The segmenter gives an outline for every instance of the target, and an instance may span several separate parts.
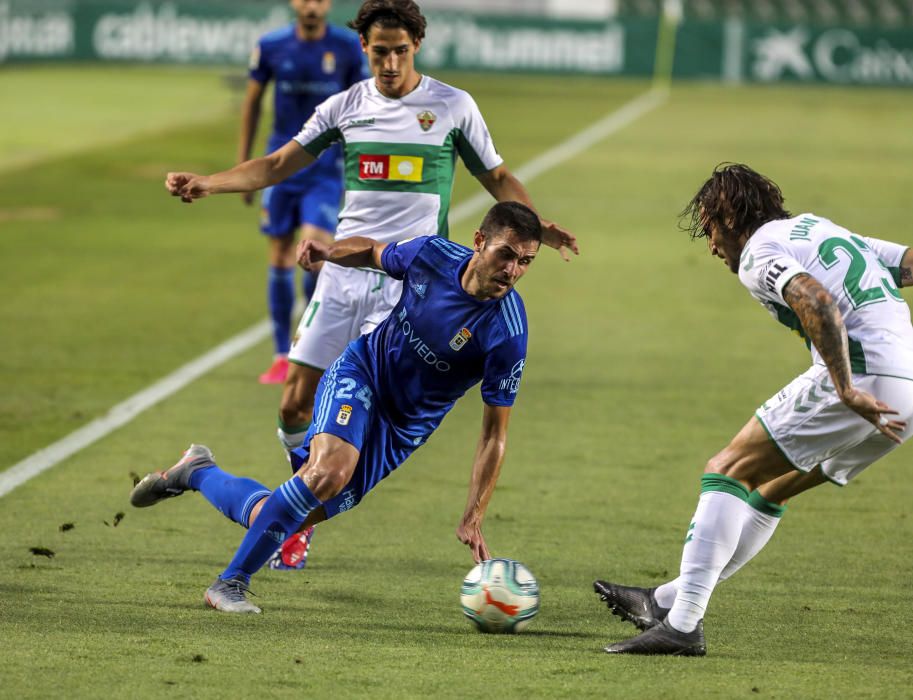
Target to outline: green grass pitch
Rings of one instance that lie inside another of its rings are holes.
[[[772,543],[748,568],[718,589],[706,618],[707,659],[609,658],[600,648],[634,631],[608,614],[590,590],[594,577],[648,585],[674,576],[703,465],[765,400],[808,364],[804,345],[772,321],[720,262],[676,229],[676,215],[718,161],[745,161],[780,182],[791,210],[817,212],[861,232],[909,243],[913,92],[681,84],[665,105],[529,185],[540,211],[577,232],[583,254],[567,265],[546,249],[521,284],[531,331],[528,365],[512,421],[508,455],[484,528],[493,554],[522,560],[540,579],[543,609],[527,633],[512,637],[477,635],[459,611],[459,585],[473,562],[455,537],[481,415],[477,390],[465,397],[428,445],[352,512],[318,528],[310,564],[303,573],[264,572],[253,580],[263,616],[236,618],[205,609],[201,594],[231,555],[242,533],[193,493],[143,512],[128,507],[131,474],[170,465],[191,440],[211,445],[223,467],[276,485],[289,470],[273,433],[279,390],[255,383],[272,352],[267,341],[222,366],[126,426],[0,499],[0,697],[479,697],[772,698],[909,697],[913,680],[910,543],[913,539],[909,447],[884,460],[844,490],[827,485],[794,501]],[[83,67],[8,69],[0,74],[0,93],[17,97],[0,118],[0,468],[14,464],[264,316],[265,245],[256,231],[256,213],[231,195],[181,206],[161,186],[166,169],[207,171],[232,164],[238,100],[225,86],[222,71],[155,68],[119,70]],[[509,165],[515,168],[649,88],[629,81],[462,75],[441,76],[473,92]],[[467,243],[481,213],[454,227],[453,239]],[[479,190],[461,170],[455,204]],[[54,550],[54,559],[32,556],[30,546]]]

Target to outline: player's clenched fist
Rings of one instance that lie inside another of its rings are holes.
[[[172,196],[179,196],[183,202],[190,203],[195,199],[199,199],[210,194],[208,183],[208,178],[191,173],[181,172],[183,173],[168,173],[165,182],[165,186]]]
[[[319,241],[312,239],[302,239],[298,244],[296,253],[298,265],[307,271],[313,264],[324,261],[328,259],[329,249],[328,245]]]

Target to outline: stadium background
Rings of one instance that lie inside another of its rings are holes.
[[[290,18],[283,3],[0,0],[0,494],[0,697],[213,697],[240,692],[278,697],[312,693],[378,697],[440,695],[695,697],[910,697],[910,506],[905,449],[842,490],[826,487],[793,503],[776,538],[749,568],[718,590],[708,616],[708,659],[608,659],[599,649],[632,632],[602,609],[588,588],[596,576],[646,584],[674,575],[702,464],[762,402],[808,362],[803,346],[769,319],[719,263],[675,228],[676,215],[715,163],[745,160],[781,183],[792,211],[816,211],[864,233],[908,243],[913,153],[913,3],[900,0],[691,1],[424,1],[431,22],[422,68],[474,94],[510,167],[524,174],[540,210],[578,233],[583,254],[566,266],[546,251],[521,287],[530,315],[530,360],[513,423],[508,457],[485,529],[494,553],[523,560],[540,577],[544,608],[529,633],[515,638],[479,637],[459,615],[458,589],[471,560],[452,534],[462,507],[479,416],[476,392],[462,402],[429,445],[356,511],[319,530],[312,566],[299,576],[266,573],[255,583],[266,613],[255,620],[222,617],[202,608],[201,593],[232,550],[239,533],[191,496],[143,513],[126,509],[132,474],[168,465],[190,440],[209,443],[225,466],[274,484],[287,473],[272,431],[278,393],[253,381],[269,349],[262,318],[263,243],[256,232],[256,213],[229,196],[180,207],[160,186],[168,169],[211,171],[232,164],[245,57],[257,34]],[[141,392],[240,334],[245,342],[194,381],[126,421]],[[461,171],[454,196],[453,238],[466,243],[486,204],[476,184]],[[56,462],[47,450],[77,431],[103,420],[125,423],[26,481],[21,466]],[[337,1],[333,17],[344,21],[355,5]]]

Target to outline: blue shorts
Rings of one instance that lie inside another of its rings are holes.
[[[314,180],[306,186],[280,184],[263,190],[261,205],[261,232],[270,236],[284,236],[294,232],[302,225],[310,224],[334,234],[336,229],[343,188],[342,181],[335,178],[323,178]]]
[[[413,435],[391,423],[377,407],[373,387],[368,375],[348,349],[324,372],[315,395],[315,409],[314,418],[302,446],[292,451],[291,456],[293,470],[297,471],[309,458],[311,441],[315,435],[323,433],[331,434],[353,445],[360,453],[353,476],[340,493],[323,504],[328,519],[357,505],[367,493],[405,461],[424,441],[424,437]]]

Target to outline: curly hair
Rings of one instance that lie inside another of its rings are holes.
[[[365,0],[354,19],[347,24],[353,29],[367,42],[370,28],[375,25],[385,28],[398,28],[405,29],[413,41],[419,41],[424,38],[427,23],[418,5],[412,0]]]
[[[690,232],[692,239],[709,236],[709,223],[715,223],[724,234],[752,234],[768,221],[790,218],[791,214],[785,209],[782,192],[776,183],[743,164],[731,163],[720,163],[714,170],[711,176],[702,186],[694,197],[679,215],[681,230]]]

